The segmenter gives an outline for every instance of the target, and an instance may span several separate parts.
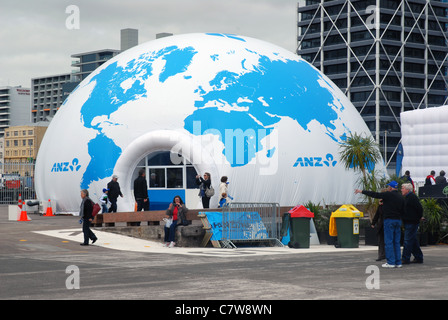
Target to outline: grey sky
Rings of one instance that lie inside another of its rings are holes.
[[[126,28],[134,28],[139,30],[139,44],[155,39],[155,34],[162,32],[178,34],[198,32],[213,32],[232,33],[252,37],[272,43],[293,52],[296,50],[297,18],[296,9],[298,0],[121,0],[1,0],[0,15],[0,85],[20,85],[30,88],[31,78],[71,72],[71,54],[104,49],[120,49],[120,30]],[[70,31],[66,26],[66,21],[69,16],[65,9],[70,5],[76,5],[80,12],[80,29]]]

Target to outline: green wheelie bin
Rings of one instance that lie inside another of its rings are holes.
[[[287,245],[291,248],[310,248],[310,219],[314,217],[314,213],[310,212],[308,209],[301,205],[295,207],[289,211],[290,217],[290,241]]]
[[[359,218],[364,216],[362,212],[361,212],[352,205],[342,205],[339,209],[332,213],[330,218],[330,224],[335,223],[337,235],[337,242],[336,246],[343,248],[359,248]]]

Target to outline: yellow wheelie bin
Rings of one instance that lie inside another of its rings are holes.
[[[343,205],[331,214],[330,221],[330,236],[337,236],[337,246],[344,248],[355,248],[359,247],[359,218],[363,217],[363,213],[356,208],[352,205],[348,204],[349,205]]]

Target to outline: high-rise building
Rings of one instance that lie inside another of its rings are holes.
[[[10,86],[4,86],[0,88],[0,138],[4,137],[4,130],[9,126],[30,121],[29,107],[30,103],[30,89],[19,86],[12,87]]]
[[[380,145],[388,169],[394,169],[397,149],[401,139],[400,124],[400,113],[404,111],[439,106],[448,103],[447,95],[448,79],[447,73],[448,61],[448,5],[447,1],[421,0],[362,0],[358,1],[338,0],[333,1],[321,0],[307,0],[298,3],[298,54],[323,72],[337,85],[341,88],[359,111],[376,140]]]
[[[138,45],[138,30],[136,29],[126,28],[128,29],[123,29],[120,31],[121,37],[121,51],[124,51]]]
[[[61,74],[57,75],[34,78],[31,81],[32,98],[31,103],[31,121],[34,123],[42,121],[51,121],[52,118],[62,104],[65,99],[64,97],[62,88],[65,83],[69,83],[71,78],[71,74]],[[28,123],[29,121],[29,113],[28,114]],[[29,112],[29,106],[27,111]]]
[[[77,59],[72,61],[72,67],[78,68],[80,69],[72,71],[72,82],[81,82],[91,73],[104,63],[121,52],[120,50],[108,49],[99,50],[77,54],[74,54],[70,57]]]

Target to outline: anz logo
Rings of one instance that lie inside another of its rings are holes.
[[[300,167],[334,167],[338,163],[337,162],[332,154],[328,153],[325,158],[321,157],[299,157],[296,161],[293,167],[298,167],[300,164]]]
[[[54,163],[53,168],[52,166],[51,172],[68,172],[79,171],[79,170],[81,167],[81,165],[79,165],[79,160],[76,158],[75,158],[70,162],[58,162]]]

